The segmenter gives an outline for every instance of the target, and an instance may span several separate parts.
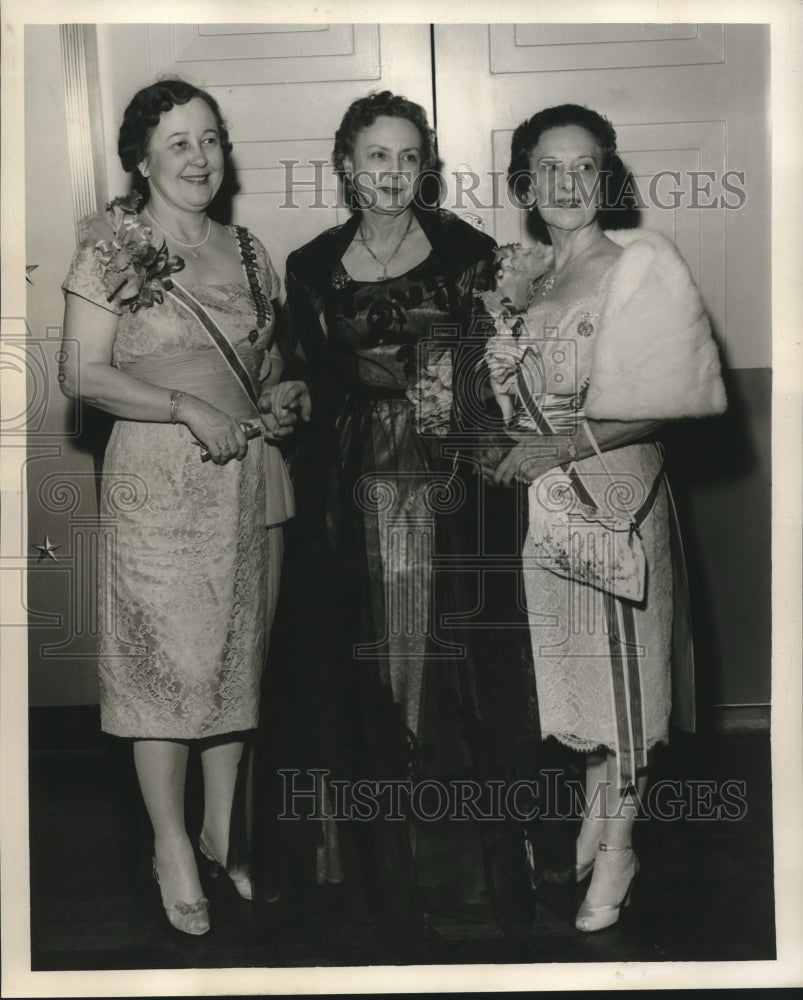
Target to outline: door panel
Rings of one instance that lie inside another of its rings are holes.
[[[724,31],[722,25],[710,24],[592,24],[570,25],[532,23],[526,24],[491,25],[489,30],[490,44],[490,66],[493,73],[535,72],[685,65],[722,62],[724,55]]]

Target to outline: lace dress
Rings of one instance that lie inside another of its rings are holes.
[[[257,725],[259,685],[265,652],[267,627],[275,603],[280,554],[280,529],[265,527],[265,450],[258,439],[250,441],[246,459],[221,466],[201,461],[199,448],[184,425],[121,420],[115,422],[104,458],[99,516],[113,526],[114,549],[101,554],[99,573],[101,635],[99,653],[101,717],[103,731],[128,738],[193,739],[250,729]],[[120,315],[113,351],[113,366],[154,384],[189,391],[241,420],[255,416],[240,385],[222,361],[204,328],[168,295],[163,303],[131,313],[109,305],[91,244],[78,249],[62,288]],[[274,321],[270,308],[265,326],[256,330],[256,313],[245,271],[241,282],[187,287],[225,331],[254,379],[259,376]],[[277,277],[261,244],[253,238],[260,284],[268,300],[279,294]]]
[[[647,583],[644,599],[638,603],[610,596],[603,591],[556,574],[538,564],[533,538],[528,533],[523,550],[523,564],[542,732],[575,749],[589,751],[603,747],[618,753],[628,774],[630,752],[639,767],[648,748],[667,739],[671,697],[670,675],[673,583],[666,487],[661,478],[662,455],[655,443],[636,443],[603,453],[608,473],[595,454],[576,463],[578,480],[595,506],[604,510],[614,489],[627,509],[647,508],[639,529],[646,557]],[[524,405],[520,391],[514,421],[523,429],[546,434],[572,430],[583,416],[583,405],[609,270],[594,294],[567,309],[559,304],[536,299],[525,315],[525,327],[518,341],[520,385],[529,387],[530,404],[537,397],[538,410]],[[539,502],[533,485],[530,489],[530,504]]]

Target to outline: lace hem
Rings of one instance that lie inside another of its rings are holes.
[[[541,739],[552,738],[573,750],[580,752],[589,753],[603,749],[612,754],[616,755],[616,746],[595,741],[585,740],[572,734],[543,731]],[[659,736],[647,739],[647,752],[657,745],[669,745],[668,732]]]

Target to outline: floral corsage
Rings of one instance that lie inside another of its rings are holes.
[[[116,198],[106,206],[104,215],[93,216],[87,227],[87,238],[95,238],[94,249],[100,275],[109,293],[106,300],[110,303],[115,300],[123,307],[128,307],[132,313],[164,301],[164,292],[172,288],[171,274],[182,270],[186,264],[180,256],[170,257],[165,242],[158,248],[153,244],[153,230],[139,222],[138,209],[141,199],[139,194],[134,193],[129,196]]]
[[[532,286],[548,271],[553,259],[553,251],[551,246],[540,244],[524,246],[517,243],[497,247],[494,254],[496,286],[493,291],[481,293],[481,298],[492,316],[502,311],[514,313],[524,311],[532,297]]]
[[[490,374],[492,389],[506,421],[512,419],[516,390],[516,379],[520,363],[528,345],[520,341],[524,326],[524,313],[531,298],[533,285],[549,269],[553,255],[552,248],[544,245],[526,246],[519,244],[507,244],[495,250],[496,289],[480,293],[479,297],[487,314],[493,322],[495,331],[487,340],[484,359]]]
[[[419,371],[418,381],[406,390],[407,397],[414,407],[416,426],[419,434],[442,436],[448,433],[450,425],[452,400],[452,364],[449,352],[445,351],[430,359]]]

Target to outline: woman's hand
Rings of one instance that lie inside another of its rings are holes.
[[[232,459],[242,460],[247,452],[247,438],[240,425],[235,419],[200,399],[194,396],[188,395],[182,398],[178,406],[178,419],[187,426],[193,435],[209,452],[211,461],[222,466]]]
[[[259,407],[262,412],[262,420],[269,437],[273,439],[281,439],[291,434],[300,414],[303,421],[308,422],[311,416],[311,401],[307,384],[302,381],[285,381],[264,390],[259,399]]]
[[[125,420],[167,423],[173,416],[169,391],[165,387],[150,384],[128,375],[112,365],[112,356],[118,321],[117,315],[73,293],[66,296],[61,387],[67,397],[77,398]],[[243,459],[247,449],[246,437],[236,420],[196,397],[186,394],[179,400],[176,417],[187,426],[198,442],[207,448],[213,461],[221,466],[233,458]]]
[[[560,462],[554,453],[545,455],[546,450],[543,443],[521,442],[511,449],[494,470],[484,465],[483,470],[488,482],[509,487],[516,480],[530,483],[555,467]]]
[[[483,472],[488,482],[510,486],[515,479],[529,483],[554,468],[592,455],[594,451],[587,436],[569,436],[557,435],[535,441],[532,434],[522,434],[522,439],[505,456],[494,470],[483,462]],[[598,448],[605,453],[651,437],[662,425],[662,421],[643,420],[637,421],[589,420],[587,424],[594,436]],[[513,432],[508,429],[507,433],[512,436]]]
[[[508,425],[514,416],[514,405],[513,398],[506,392],[495,378],[492,375],[489,379],[490,385],[494,398],[498,405],[505,425]]]

